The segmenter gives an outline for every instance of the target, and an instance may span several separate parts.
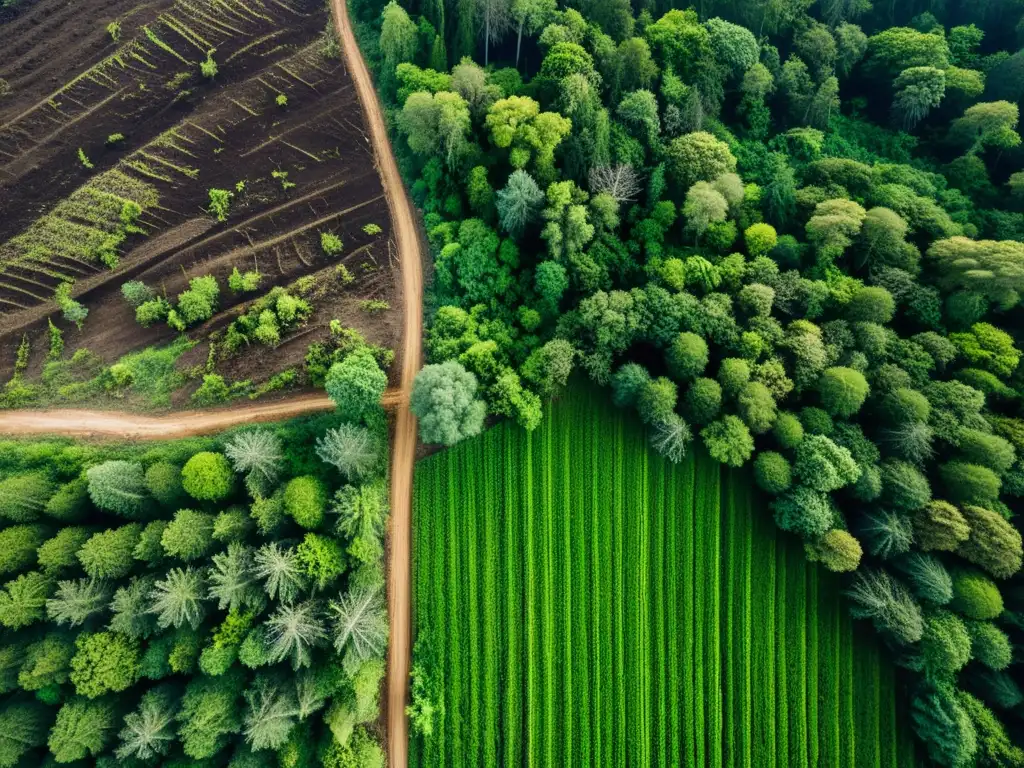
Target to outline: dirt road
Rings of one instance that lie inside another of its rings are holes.
[[[234,426],[287,419],[314,412],[332,410],[334,403],[323,394],[307,394],[273,402],[231,406],[227,408],[191,411],[153,417],[124,412],[76,409],[57,409],[37,411],[0,411],[0,434],[13,435],[52,435],[68,437],[114,437],[133,440],[162,440],[217,433]],[[390,389],[383,396],[382,403],[387,409],[406,404],[408,398],[399,389]]]
[[[392,152],[382,110],[371,78],[353,34],[345,0],[331,0],[332,13],[346,61],[368,124],[383,187],[387,195],[401,268],[404,317],[399,390],[403,398],[396,410],[394,441],[391,458],[391,529],[389,549],[388,601],[391,632],[386,695],[387,750],[389,768],[406,768],[408,760],[408,735],[405,711],[411,652],[411,587],[410,582],[411,500],[416,438],[416,422],[407,405],[414,377],[421,365],[422,309],[422,267],[419,238],[415,218]]]

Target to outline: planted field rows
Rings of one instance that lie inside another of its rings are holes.
[[[414,618],[417,638],[428,638],[444,694],[444,713],[430,737],[413,737],[411,763],[418,766],[821,766],[851,768],[913,765],[914,755],[908,729],[900,727],[895,675],[870,633],[852,625],[833,579],[806,561],[799,545],[777,533],[769,513],[755,502],[746,474],[726,471],[701,452],[673,466],[648,449],[641,430],[608,405],[599,391],[578,390],[556,406],[533,435],[506,424],[419,463],[414,502]]]

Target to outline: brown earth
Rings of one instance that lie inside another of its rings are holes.
[[[234,355],[216,357],[214,369],[230,381],[261,382],[285,368],[301,368],[309,344],[327,339],[333,318],[360,331],[371,343],[394,348],[401,330],[401,298],[395,242],[386,200],[346,59],[324,57],[323,32],[330,22],[327,10],[316,0],[160,0],[139,5],[119,0],[89,0],[89,22],[85,30],[67,22],[72,9],[64,0],[40,0],[4,26],[4,39],[15,41],[0,60],[0,75],[11,83],[11,94],[0,98],[0,377],[9,378],[22,335],[27,334],[33,350],[26,379],[36,380],[45,361],[48,316],[65,332],[66,357],[85,347],[110,364],[126,353],[172,342],[178,334],[163,324],[142,329],[120,294],[121,283],[138,278],[173,299],[192,277],[213,273],[221,282],[220,314],[188,335],[201,342],[178,361],[182,371],[206,365],[209,334],[220,332],[272,285],[288,286],[304,276],[317,276],[313,316],[274,347],[255,344]],[[160,200],[141,217],[148,236],[130,236],[116,268],[58,256],[44,262],[12,258],[11,240],[58,207],[74,191],[112,168],[154,187]],[[61,319],[50,297],[63,275],[75,277],[74,296],[91,311],[81,333]],[[258,294],[235,295],[225,283],[234,268],[258,268],[265,278]],[[236,190],[227,221],[220,224],[206,212],[209,189]],[[207,44],[216,49],[217,75],[210,81],[198,74]],[[327,257],[319,245],[323,231],[342,238],[342,254]],[[123,24],[117,44],[104,28],[115,18]],[[389,306],[370,315],[362,305],[371,298]],[[105,138],[116,131],[126,135],[126,141],[107,147]],[[355,279],[345,286],[335,270],[342,265]],[[95,167],[85,169],[76,156],[80,146]],[[147,403],[130,397],[118,406],[143,407]],[[174,405],[186,406],[189,390],[176,395]],[[169,52],[146,37],[155,30]],[[365,233],[368,224],[380,226],[380,234]],[[287,97],[286,107],[274,103],[279,94]]]

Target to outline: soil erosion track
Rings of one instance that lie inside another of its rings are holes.
[[[345,59],[365,113],[381,179],[387,195],[399,257],[404,314],[399,387],[386,392],[382,403],[395,410],[395,428],[391,467],[391,522],[388,596],[391,637],[388,667],[386,717],[389,767],[406,768],[408,748],[405,708],[411,649],[410,538],[412,485],[416,442],[416,421],[408,407],[413,380],[421,364],[422,308],[422,277],[421,244],[415,219],[390,146],[383,114],[372,80],[352,32],[344,0],[331,0],[332,13]],[[0,412],[0,433],[20,435],[107,436],[134,439],[165,439],[212,433],[240,424],[284,419],[333,407],[324,395],[302,395],[278,401],[213,410],[178,413],[162,417],[150,417],[126,413],[65,409]]]

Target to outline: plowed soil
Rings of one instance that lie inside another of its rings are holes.
[[[3,25],[5,45],[0,72],[12,91],[0,100],[0,377],[9,377],[22,335],[27,333],[33,348],[27,378],[33,380],[45,360],[47,316],[65,331],[66,356],[85,346],[108,363],[146,346],[170,343],[178,334],[163,324],[143,329],[119,293],[122,282],[138,278],[173,299],[193,277],[213,273],[222,283],[219,315],[188,334],[201,342],[226,326],[271,285],[287,286],[305,275],[317,276],[313,318],[273,347],[255,344],[237,355],[218,360],[215,369],[229,380],[262,381],[279,370],[300,365],[310,343],[327,336],[330,319],[358,329],[372,342],[393,347],[400,333],[401,313],[397,258],[387,204],[346,60],[324,52],[329,13],[318,0],[161,0],[140,4],[111,0],[88,0],[84,7],[61,0],[40,0]],[[147,234],[128,236],[115,269],[59,249],[42,258],[18,238],[46,216],[70,229],[91,223],[92,211],[68,210],[69,197],[113,171],[154,191],[159,200],[139,220]],[[91,311],[81,333],[61,319],[52,299],[56,285],[74,277],[74,296]],[[235,267],[243,271],[257,267],[264,277],[259,294],[237,295],[227,289],[226,279]],[[207,212],[210,188],[234,193],[227,222],[219,222]],[[178,361],[183,370],[207,361],[208,344],[200,343]],[[324,231],[342,238],[343,253],[327,257],[319,245]],[[218,71],[212,79],[200,74],[199,65],[210,49]],[[390,308],[369,314],[362,306],[367,298],[387,302]],[[355,280],[343,286],[336,269],[343,264]],[[116,43],[105,27],[115,19],[122,25]],[[94,167],[86,169],[78,158],[79,147]],[[106,138],[116,132],[126,138],[109,146]],[[365,233],[368,224],[380,226],[380,234]],[[188,391],[175,399],[183,406]]]

